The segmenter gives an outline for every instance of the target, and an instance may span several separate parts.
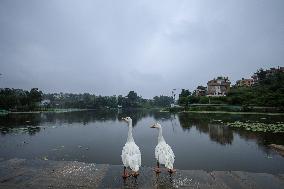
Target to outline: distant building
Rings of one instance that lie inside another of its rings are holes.
[[[217,79],[213,78],[215,79],[208,81],[207,85],[208,93],[207,91],[207,96],[226,96],[230,88],[230,86],[231,82],[229,81],[228,77],[224,77],[220,76],[221,77],[217,77]]]
[[[284,67],[279,67],[278,65],[278,68],[270,68],[269,70],[265,70],[266,74],[266,76],[272,75],[279,72],[284,72]]]
[[[236,82],[236,86],[239,87],[251,87],[254,83],[254,79],[253,78],[249,79],[246,79],[242,78],[241,80],[237,80]]]
[[[251,77],[253,80],[253,84],[256,84],[258,81],[259,80],[257,74],[256,73],[251,76]]]
[[[182,106],[175,104],[172,103],[170,106],[172,108],[181,108]]]
[[[42,100],[40,104],[41,106],[45,106],[49,105],[51,101],[48,99],[44,99],[46,100]]]
[[[198,86],[194,92],[194,95],[197,96],[206,96],[207,90],[207,88],[203,86]]]

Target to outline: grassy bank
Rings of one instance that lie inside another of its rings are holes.
[[[6,111],[3,113],[2,114],[0,110],[0,115],[13,114],[23,114],[32,113],[30,114],[37,113],[42,113],[46,112],[49,113],[47,112],[54,113],[63,113],[68,112],[81,111],[85,111],[88,109],[40,109],[42,110],[28,111]]]
[[[239,115],[237,114],[242,115],[284,115],[284,113],[279,112],[279,113],[262,112],[238,112],[222,111],[184,111],[182,112],[195,113],[211,114],[232,114]]]
[[[234,105],[218,104],[193,104],[186,108],[187,111],[219,111],[238,112],[251,112],[270,113],[284,113],[284,111],[282,108],[278,107],[272,107],[254,106],[238,106]]]
[[[184,111],[188,112],[213,113],[238,113],[245,114],[243,113],[254,114],[272,114],[277,113],[277,114],[281,113],[284,114],[284,112],[283,108],[277,107],[270,107],[250,106],[238,106],[222,104],[192,104],[187,107],[179,107],[167,108],[163,109],[163,111],[174,112],[179,112]]]
[[[8,111],[4,110],[1,109],[0,111],[0,115],[5,115],[9,113]]]

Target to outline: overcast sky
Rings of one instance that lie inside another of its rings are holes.
[[[126,95],[129,90],[134,90],[144,97],[151,97],[162,94],[170,96],[172,88],[184,88],[192,90],[199,85],[206,85],[207,81],[220,75],[227,76],[234,82],[238,79],[244,77],[249,77],[260,67],[267,68],[277,66],[284,66],[284,0],[219,0],[213,1],[169,0],[103,0],[99,1],[91,0],[48,0],[44,1],[32,0],[0,0],[0,73],[4,74],[0,77],[0,87],[8,87],[28,89],[37,87],[45,92],[68,92],[81,93],[86,92],[105,95],[121,94]]]

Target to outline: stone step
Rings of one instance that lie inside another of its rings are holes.
[[[209,188],[214,189],[260,189],[284,189],[284,174],[275,175],[266,173],[256,173],[237,171],[216,171],[208,172],[201,170],[178,170],[173,174],[169,174],[164,168],[160,174],[156,174],[151,167],[141,167],[139,171],[140,175],[136,178],[130,177],[124,180],[122,177],[123,166],[119,165],[96,164],[72,161],[29,160],[21,159],[11,159],[0,162],[0,189],[29,188],[150,188],[191,188],[205,189]]]

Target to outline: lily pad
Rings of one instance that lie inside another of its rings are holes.
[[[251,122],[244,122],[236,121],[234,122],[225,124],[227,125],[227,126],[235,128],[244,128],[246,130],[256,132],[263,132],[280,133],[284,133],[284,124],[282,123],[275,123],[267,124],[269,123]]]

